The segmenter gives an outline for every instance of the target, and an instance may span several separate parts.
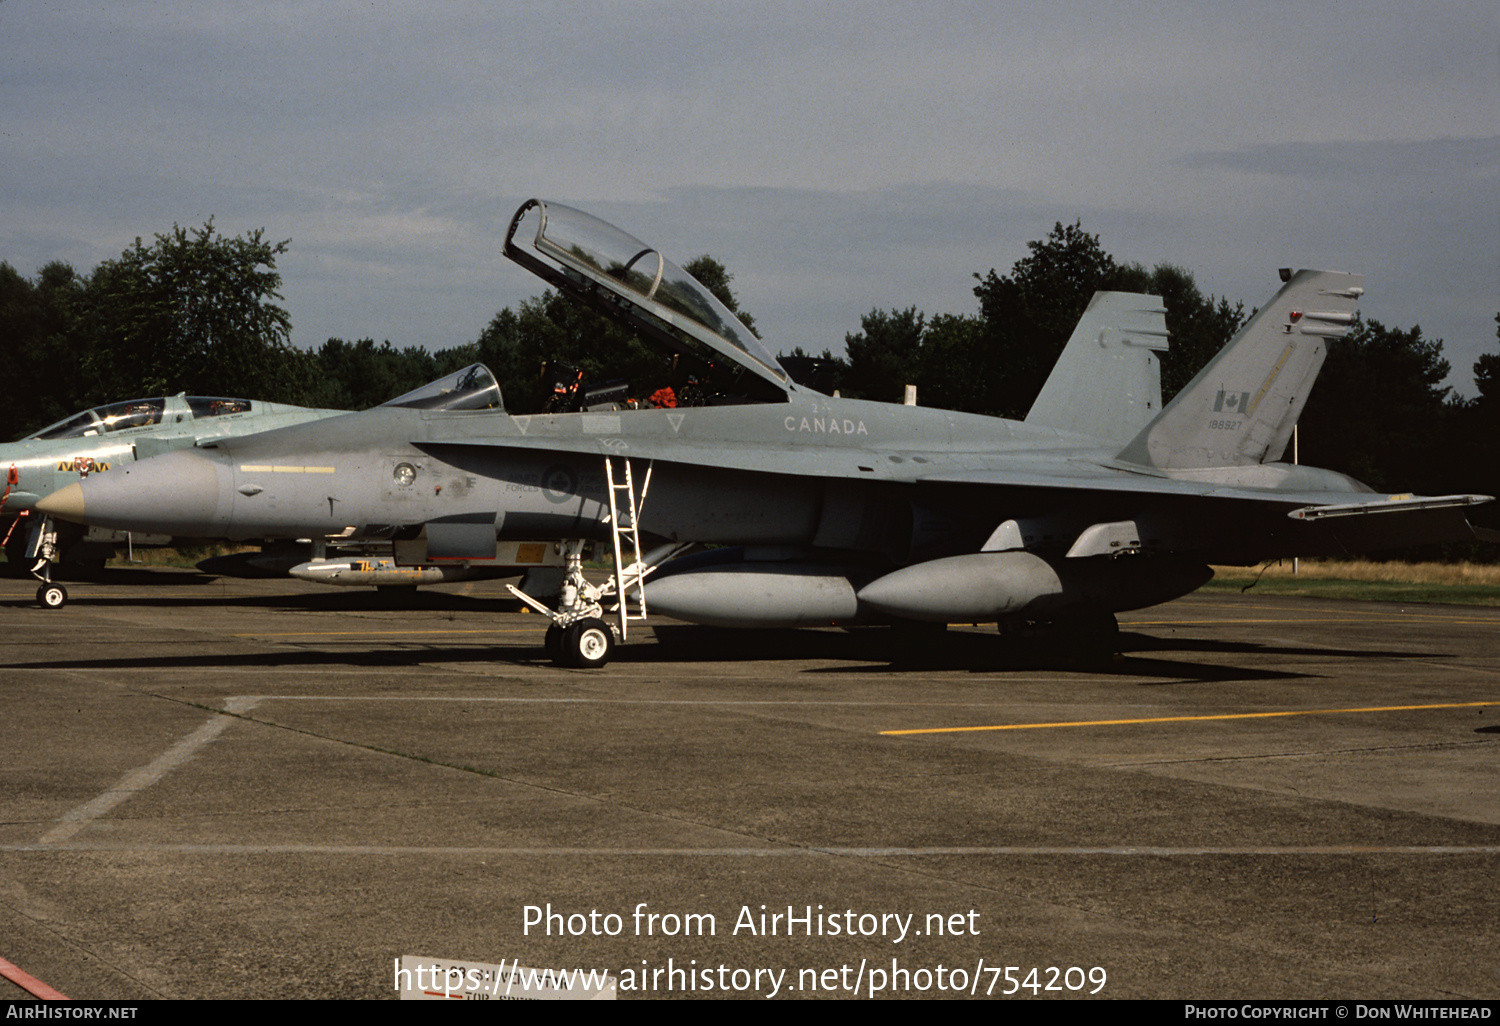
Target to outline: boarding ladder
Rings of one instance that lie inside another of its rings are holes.
[[[638,527],[638,519],[649,487],[653,463],[648,463],[639,496],[634,489],[631,461],[622,457],[623,477],[617,479],[614,457],[605,457],[605,464],[610,514],[610,526],[613,551],[613,581],[617,605],[620,641],[627,640],[628,621],[645,621],[647,614],[643,582],[650,568],[643,564]],[[628,602],[630,587],[635,587],[639,605],[638,613],[630,613]],[[626,545],[634,560],[627,566],[623,561]]]

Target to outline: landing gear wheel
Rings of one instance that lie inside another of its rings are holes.
[[[39,587],[36,594],[36,600],[41,607],[49,609],[56,609],[61,608],[66,604],[68,596],[66,590],[61,584],[47,583]]]
[[[560,647],[562,659],[559,664],[579,668],[596,668],[604,666],[610,658],[614,645],[613,632],[603,620],[596,618],[588,618],[572,624],[563,630]]]
[[[562,640],[564,629],[554,623],[547,628],[544,644],[544,650],[549,659],[556,665],[564,665],[562,651]]]

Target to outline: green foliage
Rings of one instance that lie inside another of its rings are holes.
[[[1228,342],[1247,319],[1242,302],[1231,306],[1227,299],[1203,296],[1190,272],[1176,265],[1160,264],[1149,273],[1137,264],[1124,268],[1112,289],[1161,296],[1164,303],[1171,346],[1161,361],[1163,401],[1168,402]]]
[[[1241,577],[1217,576],[1200,590],[1207,592],[1241,594],[1254,585],[1250,595],[1267,595],[1362,601],[1457,604],[1485,606],[1500,606],[1500,594],[1493,585],[1466,585],[1331,579],[1310,575],[1306,577],[1268,577],[1257,581],[1248,574]]]
[[[314,356],[317,380],[313,398],[316,406],[337,409],[368,409],[435,379],[442,373],[433,354],[418,346],[397,350],[387,340],[377,348],[373,340],[366,338],[353,343],[331,337]]]
[[[1500,426],[1500,355],[1489,353],[1481,355],[1474,365],[1473,372],[1479,396],[1477,405],[1484,415],[1484,419],[1495,426]],[[1496,313],[1497,337],[1500,337],[1500,313]]]
[[[830,349],[826,347],[818,357],[808,353],[799,346],[794,347],[791,353],[778,353],[777,357],[795,380],[825,394],[848,394],[848,383],[849,363],[844,358],[834,356]],[[801,361],[812,365],[805,368],[809,381],[799,377],[795,361]]]
[[[985,357],[984,324],[979,318],[939,313],[929,321],[925,315],[911,309],[887,313],[875,309],[862,318],[862,332],[845,336],[849,367],[845,376],[846,396],[899,403],[903,401],[906,383],[917,385],[918,401],[925,406],[985,413],[991,396],[986,375],[970,371]]]
[[[873,310],[861,319],[861,332],[845,335],[845,347],[850,368],[845,379],[846,396],[898,403],[903,400],[905,383],[916,383],[926,325],[925,316],[912,307],[904,311],[885,312]]]
[[[990,379],[985,373],[973,371],[985,351],[984,322],[976,317],[939,313],[930,320],[922,344],[921,365],[916,380],[919,402],[924,405],[971,412],[982,412],[993,407],[995,401]]]
[[[1064,227],[1059,221],[1045,240],[1029,242],[1030,255],[1017,261],[1010,275],[1000,278],[992,268],[986,276],[974,275],[981,283],[973,289],[980,302],[981,317],[994,324],[1022,323],[1039,332],[1066,337],[1094,292],[1112,286],[1118,279],[1119,265],[1101,248],[1098,236],[1083,232],[1080,221]]]
[[[581,370],[585,381],[595,383],[623,378],[632,382],[632,397],[642,399],[667,383],[670,377],[669,359],[616,322],[551,290],[522,302],[518,312],[501,311],[480,336],[480,354],[499,351],[501,367],[490,365],[500,381],[508,410],[540,411],[553,384],[542,376],[548,361],[558,361]]]
[[[73,413],[85,393],[79,379],[78,323],[84,304],[84,282],[69,265],[55,261],[42,268],[34,282],[23,278],[9,263],[0,263],[0,364],[4,369],[6,400],[0,407],[0,440],[13,439]]]
[[[1066,226],[1058,223],[1046,239],[1028,243],[1029,253],[1004,277],[991,270],[974,289],[980,308],[978,317],[946,314],[927,319],[914,308],[886,313],[873,311],[862,319],[862,332],[846,336],[851,393],[867,398],[900,401],[903,383],[916,383],[922,405],[1023,419],[1095,291],[1126,291],[1160,295],[1165,302],[1172,347],[1163,359],[1163,396],[1169,400],[1232,336],[1244,319],[1243,307],[1202,295],[1188,271],[1165,263],[1149,271],[1139,265],[1120,266],[1080,224]]]
[[[1030,255],[1017,261],[1008,276],[1000,277],[992,268],[973,290],[980,303],[980,350],[972,355],[979,361],[967,364],[964,372],[983,375],[987,388],[982,411],[1015,419],[1024,418],[1094,291],[1114,289],[1122,280],[1119,265],[1101,248],[1098,237],[1082,231],[1080,222],[1066,227],[1059,222],[1045,240],[1028,243]]]
[[[207,395],[243,395],[288,402],[306,401],[309,388],[307,360],[289,344],[290,316],[275,300],[281,299],[275,261],[289,242],[269,243],[260,229],[232,239],[218,234],[211,220],[192,232],[177,226],[147,247],[138,242],[117,259],[100,264],[88,282],[87,354],[83,366],[90,388],[101,400],[185,391]]]
[[[1349,473],[1379,491],[1414,491],[1432,495],[1457,490],[1456,468],[1447,458],[1449,389],[1440,384],[1450,371],[1439,340],[1424,339],[1420,328],[1390,329],[1375,321],[1361,321],[1346,339],[1331,341],[1321,375],[1299,422],[1300,461]]]
[[[760,338],[753,316],[740,308],[737,297],[729,287],[734,277],[723,264],[707,253],[682,264],[682,269],[692,276],[742,322],[756,337]]]
[[[1463,490],[1500,497],[1500,461],[1494,457],[1500,450],[1500,355],[1485,352],[1474,364],[1473,371],[1479,393],[1478,399],[1449,412],[1455,426],[1450,441],[1456,452],[1455,458],[1466,466]],[[1500,531],[1500,503],[1491,503],[1475,510],[1470,522]],[[1489,559],[1500,559],[1500,547],[1489,545],[1482,547]],[[1500,313],[1496,313],[1497,337],[1500,337]]]

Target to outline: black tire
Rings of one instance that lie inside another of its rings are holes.
[[[554,623],[547,628],[544,644],[545,653],[555,665],[566,665],[563,659],[562,638],[564,632],[563,628]]]
[[[36,599],[41,608],[52,609],[58,609],[66,605],[68,597],[66,590],[62,585],[54,583],[46,583],[39,587],[36,594]]]
[[[572,624],[565,629],[561,641],[561,648],[564,659],[563,665],[579,668],[601,668],[608,662],[614,647],[614,634],[602,619],[588,618]]]

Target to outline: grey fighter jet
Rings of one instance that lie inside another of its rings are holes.
[[[694,373],[674,394],[694,405],[540,413],[496,408],[493,378],[477,365],[424,395],[403,397],[375,410],[158,457],[66,489],[40,505],[52,514],[124,529],[236,538],[343,537],[421,545],[428,561],[482,559],[502,539],[555,539],[569,546],[570,576],[552,616],[547,652],[564,666],[602,666],[634,617],[655,612],[700,623],[742,627],[850,624],[1042,623],[1085,647],[1113,651],[1116,613],[1185,595],[1209,579],[1211,563],[1248,565],[1277,557],[1339,555],[1385,546],[1473,538],[1464,509],[1489,497],[1380,495],[1343,474],[1280,461],[1330,343],[1348,330],[1363,289],[1360,276],[1318,271],[1285,272],[1285,285],[1163,410],[1153,353],[1165,345],[1159,299],[1106,295],[1097,299],[1024,422],[830,397],[795,382],[759,340],[705,289],[654,248],[580,211],[533,199],[511,221],[504,252],[548,283],[665,346]],[[600,587],[584,579],[577,560],[584,542],[608,543],[615,557],[613,580]]]
[[[59,606],[67,599],[64,588],[50,584],[46,567],[53,554],[77,562],[105,559],[119,544],[167,544],[171,538],[139,533],[129,538],[117,531],[54,523],[33,511],[42,498],[92,475],[109,472],[142,458],[218,439],[302,423],[345,412],[234,398],[179,395],[130,400],[87,409],[0,447],[0,467],[6,478],[0,493],[0,533],[10,565],[26,567],[45,579],[38,596],[43,605]]]

